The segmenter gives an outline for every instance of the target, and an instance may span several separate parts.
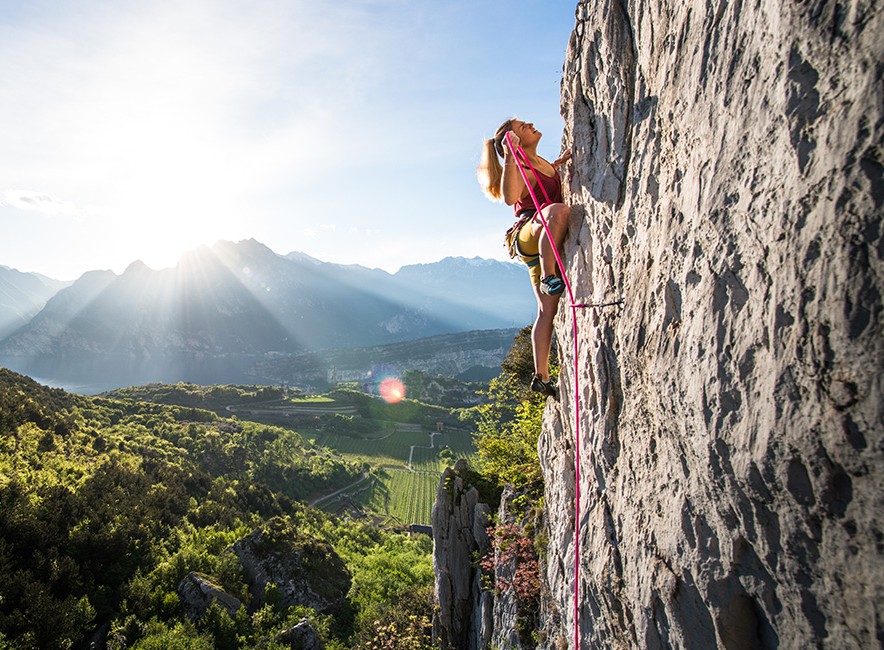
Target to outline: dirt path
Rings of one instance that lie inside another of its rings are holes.
[[[413,472],[415,471],[412,467],[413,453],[415,448],[421,448],[434,449],[434,436],[441,434],[438,432],[429,432],[430,440],[430,446],[412,445],[410,446],[410,450],[409,457],[407,465],[408,470]]]
[[[354,482],[327,495],[322,496],[310,502],[310,507],[317,507],[321,502],[329,500],[357,486],[369,478],[369,472],[362,472],[359,478]]]

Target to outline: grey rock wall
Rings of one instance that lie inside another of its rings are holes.
[[[881,3],[871,0],[784,2],[777,0],[692,2],[605,0],[579,3],[561,84],[566,145],[574,147],[574,163],[566,177],[567,199],[575,208],[564,258],[579,303],[626,297],[625,308],[577,311],[580,394],[580,575],[577,587],[582,648],[873,648],[882,644],[884,468],[881,299],[882,285],[882,123],[884,44]],[[563,364],[560,403],[549,406],[540,443],[550,532],[545,610],[547,648],[573,648],[575,429],[574,344],[566,298],[556,323]]]
[[[435,579],[435,601],[437,606],[433,624],[435,642],[445,650],[479,650],[488,647],[493,631],[493,615],[494,599],[491,592],[483,590],[481,570],[477,564],[490,547],[486,531],[491,522],[489,505],[481,502],[477,489],[470,484],[466,462],[460,459],[453,468],[447,468],[441,478],[432,512],[432,523],[434,543],[433,560]]]

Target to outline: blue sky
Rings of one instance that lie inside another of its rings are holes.
[[[413,0],[192,0],[185,2],[150,0],[0,0],[0,264],[70,280],[91,269],[122,271],[137,258],[156,269],[173,266],[184,251],[216,241],[255,238],[280,254],[298,250],[326,261],[359,264],[395,272],[401,265],[436,261],[449,255],[505,259],[501,236],[511,222],[511,209],[484,199],[474,175],[482,141],[509,115],[533,121],[544,134],[539,153],[553,159],[560,149],[559,83],[576,2],[560,0],[469,1]]]

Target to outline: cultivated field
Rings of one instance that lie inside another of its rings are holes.
[[[431,511],[441,473],[445,467],[453,464],[457,458],[470,456],[475,450],[470,433],[463,430],[450,430],[442,432],[431,432],[416,426],[398,424],[393,432],[379,439],[352,438],[340,435],[316,434],[310,437],[316,445],[330,448],[349,460],[369,464],[373,469],[370,484],[363,482],[354,486],[352,492],[345,491],[336,499],[320,503],[319,507],[332,512],[354,507],[371,514],[387,518],[393,523],[430,525]]]
[[[355,501],[368,512],[388,517],[392,522],[405,525],[412,524],[430,525],[431,512],[440,477],[439,473],[421,472],[411,472],[407,470],[391,470],[383,470],[376,478],[372,488],[360,494]]]

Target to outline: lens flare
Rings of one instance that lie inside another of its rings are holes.
[[[384,401],[391,404],[398,403],[405,397],[406,391],[405,387],[401,380],[395,377],[389,377],[382,380],[378,387],[379,394]]]

